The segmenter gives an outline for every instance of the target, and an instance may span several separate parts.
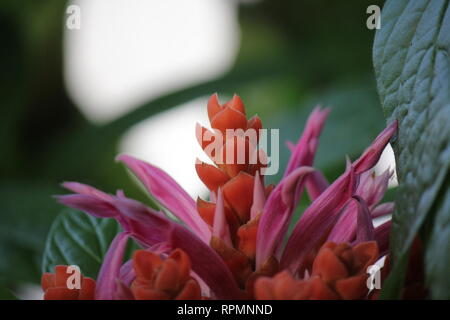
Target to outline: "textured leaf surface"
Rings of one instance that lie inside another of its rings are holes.
[[[426,222],[426,263],[427,280],[434,298],[450,298],[450,207],[449,199],[450,127],[450,13],[448,0],[390,0],[385,3],[382,14],[381,29],[377,31],[373,52],[373,56],[378,88],[385,114],[389,122],[395,119],[399,119],[399,131],[398,138],[393,145],[395,151],[400,189],[396,195],[397,211],[394,215],[391,237],[391,247],[394,259],[399,262],[393,272],[395,281],[391,279],[390,289],[394,289],[391,296],[398,296],[407,252],[415,236]]]
[[[47,239],[42,268],[44,272],[53,272],[54,266],[59,264],[79,266],[83,274],[90,277],[96,278],[105,254],[114,236],[121,230],[116,221],[112,219],[98,219],[78,211],[67,209],[57,217],[52,226]]]

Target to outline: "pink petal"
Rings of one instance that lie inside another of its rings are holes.
[[[120,269],[119,276],[120,281],[127,286],[130,286],[132,282],[135,278],[135,273],[133,267],[132,260],[128,260],[128,261],[124,263]]]
[[[386,202],[388,203],[383,203],[377,206],[372,210],[371,215],[372,213],[372,218],[374,219],[385,215],[392,214],[395,208],[395,206],[394,202]]]
[[[374,172],[368,171],[361,175],[360,182],[357,190],[357,194],[361,196],[366,202],[369,208],[371,208],[379,202],[383,197],[387,189],[389,180],[393,173],[393,171],[387,170],[380,175],[376,176]]]
[[[141,181],[153,197],[188,226],[205,242],[209,243],[211,232],[209,227],[199,215],[197,211],[195,202],[170,176],[160,169],[145,162],[126,155],[121,155],[116,158],[124,162],[130,169]]]
[[[334,243],[352,242],[356,235],[357,220],[358,214],[358,209],[356,203],[352,200],[346,207],[339,218],[336,223],[333,227],[326,241],[336,242]]]
[[[360,158],[356,161],[354,163],[355,172],[358,174],[366,171],[373,167],[378,161],[380,157],[382,152],[393,136],[397,131],[397,121],[394,121],[380,133],[370,146],[371,147],[367,148]]]
[[[150,208],[137,201],[126,198],[116,198],[113,203],[122,217],[127,221],[129,230],[133,238],[134,238],[143,246],[147,248],[166,243],[171,231],[173,227],[173,222],[166,217],[165,215]]]
[[[290,141],[286,141],[286,145],[291,152],[294,152],[296,145]]]
[[[76,182],[65,182],[61,185],[65,188],[79,194],[92,196],[96,198],[101,199],[106,201],[111,200],[111,196],[91,186]]]
[[[225,216],[225,211],[223,199],[223,195],[221,190],[219,187],[218,192],[218,196],[215,211],[213,225],[213,230],[212,232],[214,237],[221,239],[224,243],[230,247],[233,247],[229,229],[229,226]]]
[[[258,228],[256,252],[256,269],[258,269],[275,251],[281,244],[288,229],[291,218],[298,199],[298,190],[303,188],[304,179],[305,175],[311,173],[314,169],[310,167],[300,167],[293,171],[290,175],[283,179],[271,193],[266,203]]]
[[[306,188],[310,197],[311,200],[313,201],[324,192],[327,187],[330,185],[324,176],[320,171],[317,170],[312,173],[306,178]]]
[[[290,206],[295,207],[298,203],[301,192],[297,191],[302,188],[305,182],[306,176],[314,171],[313,167],[302,166],[293,171],[290,175],[283,179],[280,183],[282,190],[281,194],[282,200],[286,206]]]
[[[325,122],[330,110],[328,109],[321,110],[319,107],[316,107],[311,114],[308,119],[303,133],[297,144],[292,151],[292,154],[289,161],[285,172],[283,177],[287,177],[291,173],[297,168],[301,166],[312,166],[315,153],[317,148],[319,136],[321,132]]]
[[[374,176],[373,172],[368,171],[361,174],[359,184],[355,193],[363,199],[369,208],[373,208],[382,198],[386,190],[389,178],[392,173],[386,172],[379,176]],[[351,242],[355,240],[357,227],[358,211],[358,207],[355,202],[351,202],[347,207],[332,229],[328,238],[328,241],[332,241],[337,243],[344,242]]]
[[[356,242],[357,243],[363,242],[370,241],[374,240],[374,229],[370,212],[368,207],[365,201],[359,196],[354,195],[352,199],[355,199],[357,203],[358,213],[357,219]]]
[[[255,218],[257,215],[262,213],[266,202],[265,190],[258,171],[257,172],[255,178],[254,188],[253,193],[253,203],[251,208],[250,217],[251,215],[251,220]]]
[[[75,194],[70,195],[56,196],[59,202],[65,205],[85,212],[93,216],[101,218],[109,218],[116,217],[118,213],[116,209],[110,204],[110,200],[103,200],[91,195]]]
[[[353,168],[342,175],[313,202],[303,214],[297,223],[287,243],[280,261],[282,269],[288,269],[295,273],[302,263],[304,258],[316,247],[337,220],[343,208],[349,200],[355,189],[355,176]]]
[[[117,235],[112,242],[108,250],[104,259],[96,281],[96,285],[95,300],[111,300],[115,299],[117,284],[116,280],[119,278],[120,271],[125,250],[128,238],[128,233],[122,232]]]

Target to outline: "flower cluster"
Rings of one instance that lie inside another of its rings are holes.
[[[197,136],[200,144],[205,151],[218,135],[229,129],[240,129],[240,133],[224,140],[215,155],[208,153],[214,164],[196,162],[197,174],[211,192],[208,201],[200,198],[195,201],[168,175],[157,167],[127,155],[119,155],[118,160],[126,164],[161,206],[178,218],[178,223],[164,214],[128,197],[120,190],[114,196],[80,183],[68,182],[63,185],[74,194],[59,196],[59,201],[67,206],[81,210],[96,217],[117,219],[123,229],[111,243],[96,280],[95,293],[93,280],[85,278],[81,289],[70,295],[61,285],[61,266],[56,267],[56,275],[45,274],[42,279],[46,299],[326,299],[364,299],[369,297],[367,268],[388,253],[390,221],[374,228],[373,219],[393,212],[393,203],[380,203],[392,173],[388,171],[376,177],[372,169],[397,129],[397,122],[390,124],[373,142],[355,162],[348,161],[345,172],[330,184],[319,170],[313,164],[320,134],[330,110],[317,108],[313,111],[297,144],[289,144],[292,154],[281,181],[275,186],[265,184],[263,172],[264,161],[250,162],[251,155],[256,153],[264,159],[264,152],[245,135],[246,129],[258,130],[262,128],[261,120],[257,116],[247,120],[244,104],[237,95],[223,105],[219,103],[217,95],[212,95],[208,102],[207,108],[211,129],[197,126]],[[288,236],[288,228],[305,189],[312,202],[296,222],[292,232]],[[216,161],[226,156],[237,144],[245,147],[246,162]],[[126,244],[130,237],[141,246],[129,261],[123,261]],[[209,143],[202,138],[206,132],[211,138]]]

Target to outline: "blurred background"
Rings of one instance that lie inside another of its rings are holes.
[[[31,1],[3,0],[0,4],[0,144],[2,152],[0,159],[0,287],[21,291],[40,280],[42,251],[50,224],[61,208],[51,196],[65,192],[58,185],[63,181],[74,180],[94,185],[108,192],[123,188],[129,196],[148,202],[148,198],[114,159],[118,153],[126,152],[153,163],[169,172],[194,198],[206,191],[195,175],[194,161],[201,153],[195,140],[195,122],[207,125],[206,102],[209,95],[217,91],[223,103],[236,92],[244,99],[249,115],[259,114],[266,128],[280,128],[281,174],[289,155],[283,141],[297,141],[311,108],[319,104],[333,108],[321,139],[316,164],[330,180],[336,178],[344,169],[346,154],[354,159],[371,141],[385,125],[376,90],[371,54],[374,31],[366,28],[366,8],[374,3],[382,7],[382,1],[268,0],[83,0],[75,1],[49,0]],[[79,15],[80,28],[68,28],[74,13]],[[392,165],[391,155],[386,153],[384,162]],[[271,182],[279,180],[279,175],[270,177]],[[0,288],[0,297],[6,292]]]

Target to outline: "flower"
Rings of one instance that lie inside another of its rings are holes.
[[[201,290],[197,281],[190,276],[191,267],[189,258],[186,253],[176,248],[164,261],[160,256],[148,251],[142,250],[138,250],[134,253],[133,260],[133,266],[135,273],[135,278],[131,285],[131,290],[135,299],[140,300],[156,300],[154,299],[164,300],[173,298],[179,300],[193,300],[201,298]]]
[[[327,242],[322,246],[314,260],[312,268],[312,275],[300,280],[294,279],[289,272],[284,271],[271,278],[260,277],[255,284],[255,297],[258,299],[308,300],[363,299],[368,296],[369,290],[366,284],[368,277],[366,272],[367,268],[378,260],[379,255],[377,242],[373,241],[360,243],[354,247],[347,243],[337,244],[333,242]]]
[[[62,265],[57,265],[54,269],[54,273],[44,273],[41,278],[41,285],[44,292],[44,300],[93,300],[96,284],[92,278],[80,276],[80,288],[69,289],[67,283],[71,274],[68,270],[68,266]]]
[[[105,193],[89,186],[73,182],[63,183],[73,194],[58,196],[61,203],[100,218],[115,218],[124,229],[113,241],[104,260],[97,280],[96,299],[175,298],[180,296],[199,297],[198,287],[206,298],[226,299],[257,298],[270,291],[268,283],[298,283],[294,286],[280,285],[289,292],[296,291],[290,297],[310,297],[309,286],[334,293],[333,298],[364,298],[363,292],[355,289],[361,287],[363,266],[379,259],[387,251],[390,222],[374,229],[372,222],[374,217],[390,213],[393,209],[392,204],[379,204],[391,173],[387,172],[377,178],[370,172],[397,129],[396,121],[387,127],[355,162],[348,161],[346,171],[330,185],[313,163],[320,134],[330,110],[316,108],[309,117],[303,134],[296,145],[290,144],[292,154],[283,177],[276,187],[264,184],[265,153],[257,146],[262,122],[257,116],[247,120],[243,101],[236,95],[222,106],[215,94],[208,101],[208,114],[212,130],[197,125],[197,138],[214,165],[197,161],[196,168],[198,175],[210,191],[210,201],[198,198],[196,202],[168,175],[157,167],[127,155],[120,155],[117,159],[128,166],[159,204],[178,218],[181,223],[171,220],[161,211],[154,210],[137,201],[127,198],[121,190],[115,195]],[[295,225],[292,233],[285,242],[292,217],[304,190],[308,192],[312,202]],[[145,250],[136,253],[132,261],[123,262],[124,248],[130,236]],[[246,161],[238,161],[236,147],[243,146]],[[170,275],[178,281],[155,282],[157,278],[170,279]],[[225,135],[230,128],[237,133],[232,136]],[[367,256],[360,252],[367,247],[371,248]],[[179,261],[183,267],[174,268],[174,260]],[[249,130],[257,133],[253,138],[247,134]],[[326,296],[318,293],[312,296],[319,298]]]

